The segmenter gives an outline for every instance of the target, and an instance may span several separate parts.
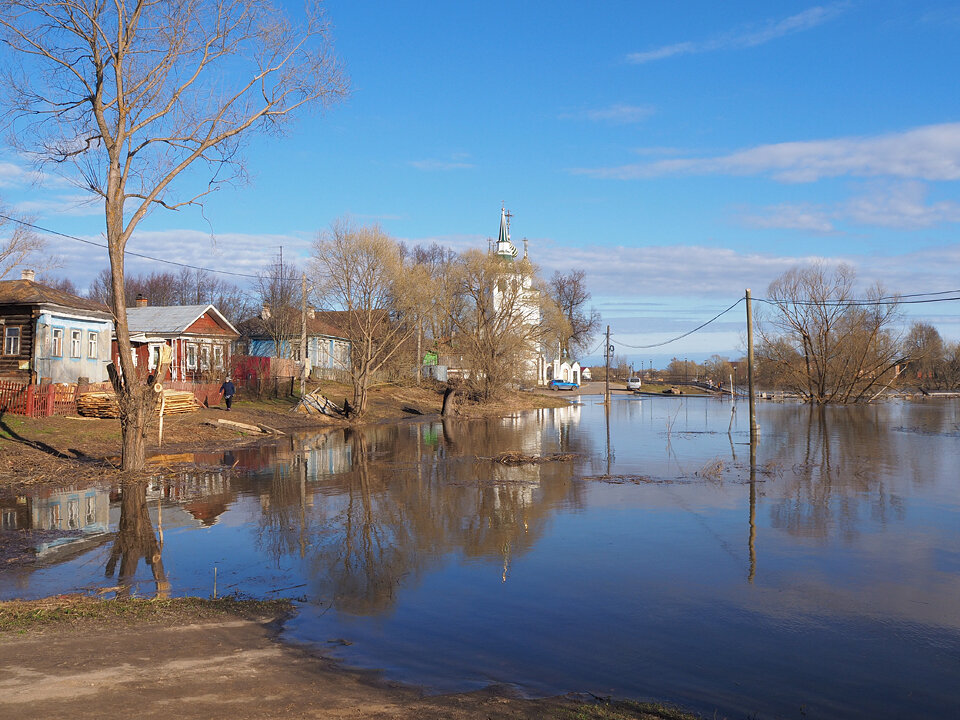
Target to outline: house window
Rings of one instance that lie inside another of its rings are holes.
[[[71,330],[71,358],[81,358],[82,340],[82,332],[79,330]]]
[[[95,523],[96,519],[96,500],[95,496],[88,496],[86,499],[86,520],[85,525],[91,525]]]
[[[215,369],[223,369],[223,347],[218,345],[213,348],[214,365]]]
[[[186,365],[188,369],[196,369],[197,361],[196,345],[192,344],[188,344],[185,346],[186,354]]]
[[[209,366],[210,348],[207,346],[202,346],[200,352],[200,362],[202,370],[208,370]]]
[[[98,334],[95,332],[88,332],[88,358],[94,359],[98,359]]]
[[[64,330],[61,328],[53,328],[51,336],[51,357],[63,357],[63,340]]]
[[[10,326],[5,328],[4,333],[4,349],[3,351],[5,355],[20,355],[20,338],[21,328],[18,326]]]
[[[160,364],[161,349],[161,345],[151,345],[150,348],[150,354],[149,369],[153,370],[158,368]]]

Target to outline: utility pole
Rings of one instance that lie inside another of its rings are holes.
[[[610,404],[610,385],[609,381],[610,365],[610,326],[607,324],[606,333],[605,360],[605,404]]]
[[[307,349],[307,285],[305,272],[303,272],[301,281],[302,287],[301,327],[300,350],[301,361],[300,394],[301,400],[305,394],[305,385],[306,381],[308,356]]]
[[[751,292],[749,288],[745,290],[746,309],[747,333],[747,346],[748,395],[750,428],[750,437],[751,447],[756,442],[759,431],[759,427],[756,419],[755,410],[754,364],[753,326]]]

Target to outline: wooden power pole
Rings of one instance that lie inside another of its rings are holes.
[[[610,365],[610,326],[607,324],[606,331],[605,360],[605,404],[610,404],[610,385],[609,381]]]
[[[308,354],[307,349],[307,286],[305,273],[302,273],[301,283],[302,287],[301,326],[300,351],[301,366],[300,381],[300,397],[303,398],[305,394],[305,387],[307,371]]]
[[[755,408],[754,363],[753,324],[751,293],[750,289],[746,289],[745,293],[746,307],[747,335],[747,361],[748,383],[748,396],[750,431],[750,437],[751,447],[755,444],[759,431],[759,427],[756,419]]]

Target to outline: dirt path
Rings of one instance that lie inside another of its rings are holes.
[[[267,619],[234,619],[177,625],[134,624],[111,628],[50,628],[22,636],[0,635],[0,716],[27,720],[31,718],[168,718],[205,720],[259,718],[673,718],[678,714],[631,705],[627,712],[585,703],[574,698],[527,700],[511,697],[494,689],[465,694],[426,697],[414,689],[384,684],[373,674],[345,670],[335,662],[275,640],[276,625]]]

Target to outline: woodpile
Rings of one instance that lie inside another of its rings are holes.
[[[301,400],[292,410],[294,412],[311,415],[315,414],[333,417],[345,417],[345,410],[329,400],[317,391],[315,391],[304,396]]]
[[[86,417],[109,418],[115,418],[119,416],[119,410],[116,398],[113,393],[105,392],[90,392],[79,395],[76,401],[77,411],[79,415]]]
[[[111,392],[91,392],[79,395],[76,401],[77,410],[78,414],[85,417],[108,418],[119,418],[119,407],[115,394]],[[163,390],[163,415],[167,415],[194,412],[200,408],[192,392],[186,391]],[[158,396],[156,411],[158,415],[160,411],[160,402]]]

